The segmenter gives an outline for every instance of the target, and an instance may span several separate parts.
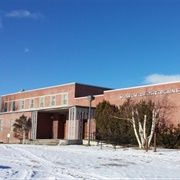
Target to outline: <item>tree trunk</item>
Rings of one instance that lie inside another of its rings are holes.
[[[154,134],[154,152],[156,152],[156,136],[157,134],[155,129]]]
[[[152,121],[151,132],[148,138],[148,147],[150,147],[150,144],[155,130],[156,126],[156,117],[159,110],[158,109],[156,113],[154,109],[153,108],[152,117]]]
[[[143,148],[142,147],[137,131],[134,117],[134,112],[132,110],[132,120],[133,128],[135,135],[136,138],[138,142],[139,146],[139,148]]]
[[[146,139],[146,125],[147,117],[148,116],[144,115],[144,120],[143,131],[144,139]]]

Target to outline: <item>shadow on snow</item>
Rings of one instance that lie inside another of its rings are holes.
[[[0,164],[0,169],[10,169],[12,167],[6,166],[1,166]]]

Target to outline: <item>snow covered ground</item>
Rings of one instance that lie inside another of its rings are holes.
[[[22,145],[0,144],[0,179],[13,179],[11,180],[20,179],[26,180],[33,179],[44,179],[42,180],[51,179],[81,179],[85,180],[96,179],[156,179],[180,179],[180,150],[175,150],[157,149],[156,154],[152,150],[147,152],[143,150],[139,150],[131,148],[120,148],[116,150],[110,147],[105,147],[101,150],[99,146],[79,146],[75,145],[69,146],[49,146],[27,145]]]

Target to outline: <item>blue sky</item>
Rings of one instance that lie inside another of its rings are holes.
[[[0,0],[0,55],[1,71],[0,86],[0,95],[17,92],[23,89],[27,90],[74,82],[113,88],[123,88],[149,84],[180,80],[180,0]]]

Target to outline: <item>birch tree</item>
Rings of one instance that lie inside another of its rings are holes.
[[[132,123],[134,132],[139,146],[139,148],[145,148],[146,140],[148,144],[148,148],[149,147],[155,130],[157,122],[158,117],[158,113],[159,109],[157,110],[153,109],[152,112],[152,121],[150,129],[150,131],[149,135],[146,129],[147,129],[147,117],[145,114],[144,117],[141,121],[137,108],[136,110],[132,110]],[[136,113],[136,118],[135,116]]]
[[[170,114],[169,112],[172,108],[168,102],[167,99],[164,99],[154,102],[151,100],[142,100],[138,102],[135,102],[130,99],[128,99],[124,104],[120,106],[120,112],[121,116],[116,118],[123,119],[129,121],[132,125],[137,142],[138,142],[139,148],[145,148],[146,142],[147,142],[148,147],[150,147],[151,141],[157,126],[163,121],[166,119],[167,121],[168,119]]]

